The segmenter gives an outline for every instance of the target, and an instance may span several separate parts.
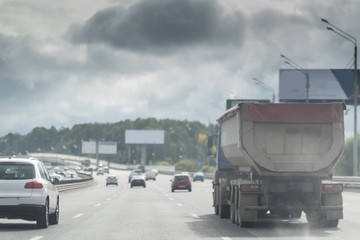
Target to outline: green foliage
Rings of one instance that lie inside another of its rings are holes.
[[[353,174],[353,144],[354,142],[352,137],[345,142],[344,151],[344,153],[341,159],[335,169],[335,175],[340,176],[352,176]],[[358,146],[358,151],[359,149],[359,144]],[[358,172],[359,174],[359,169]]]
[[[216,167],[214,166],[205,166],[199,171],[206,173],[213,173],[216,169]]]
[[[154,165],[167,166],[171,165],[170,164],[169,162],[165,161],[157,161],[157,163],[156,161]]]
[[[182,159],[196,159],[200,161],[205,162],[207,158],[207,147],[205,143],[198,144],[199,135],[201,136],[209,134],[214,135],[218,126],[212,125],[206,126],[199,122],[182,121],[166,119],[158,120],[154,118],[145,119],[127,120],[114,123],[97,123],[79,124],[75,125],[71,128],[64,128],[56,129],[54,126],[49,129],[41,127],[34,128],[29,134],[23,135],[10,133],[0,138],[0,154],[4,156],[16,155],[37,152],[57,153],[73,155],[81,155],[81,149],[82,141],[96,140],[103,141],[112,141],[117,142],[118,154],[114,155],[99,155],[100,158],[111,162],[124,163],[140,163],[142,151],[141,146],[127,146],[125,143],[125,131],[128,129],[134,129],[165,130],[165,144],[156,146],[147,146],[147,150],[146,154],[147,164],[151,162],[165,161],[172,165]],[[84,155],[90,157],[95,157],[95,155]]]
[[[187,171],[192,172],[196,171],[196,166],[195,161],[189,160],[190,159],[185,159],[180,161],[175,164],[175,170],[178,171]]]

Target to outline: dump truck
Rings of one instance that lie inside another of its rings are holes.
[[[336,227],[343,216],[342,184],[332,181],[332,174],[336,165],[342,156],[344,147],[344,131],[343,116],[345,107],[344,103],[257,103],[242,102],[223,113],[217,120],[220,126],[217,142],[216,168],[213,181],[213,205],[216,213],[222,218],[230,218],[231,222],[242,227],[251,227],[262,218],[273,218],[292,219],[300,218],[304,212],[308,223],[313,226]]]

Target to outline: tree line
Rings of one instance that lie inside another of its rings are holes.
[[[100,159],[107,160],[110,162],[126,164],[141,164],[141,146],[127,146],[125,143],[125,130],[130,129],[153,130],[164,130],[165,134],[165,141],[164,145],[148,146],[146,154],[147,164],[175,165],[181,170],[197,170],[205,168],[203,167],[215,166],[215,162],[214,155],[217,153],[214,145],[211,149],[208,145],[208,136],[215,136],[213,139],[215,146],[218,126],[211,124],[207,126],[197,121],[185,121],[165,119],[159,120],[153,118],[128,120],[113,123],[91,123],[74,125],[72,128],[64,128],[56,129],[54,126],[48,129],[43,127],[36,127],[29,133],[25,135],[21,135],[16,133],[10,133],[4,136],[0,137],[0,156],[26,155],[28,153],[41,152],[65,154],[82,156],[95,157],[94,155],[85,155],[81,154],[81,145],[82,141],[96,140],[101,141],[110,141],[117,142],[117,155],[100,155]],[[353,173],[353,138],[348,138],[345,143],[344,154],[335,169],[335,175],[346,176],[351,176]]]
[[[173,165],[181,161],[192,162],[195,167],[200,167],[204,165],[214,165],[216,161],[210,160],[209,156],[211,153],[208,147],[208,137],[216,134],[217,130],[217,126],[211,124],[207,126],[197,121],[191,121],[169,120],[171,119],[158,120],[154,118],[140,119],[133,120],[126,120],[114,123],[95,123],[79,124],[75,125],[71,128],[63,128],[57,129],[54,127],[47,128],[41,127],[36,127],[29,133],[25,135],[21,135],[16,133],[10,133],[0,138],[0,155],[4,156],[21,155],[25,155],[28,153],[41,152],[65,154],[93,157],[95,155],[85,155],[81,153],[81,149],[82,141],[104,141],[117,142],[117,155],[112,155],[108,154],[100,155],[99,158],[110,162],[126,164],[141,164],[141,156],[142,146],[127,146],[125,143],[125,130],[164,130],[165,136],[164,145],[148,146],[146,154],[147,164],[166,164]]]

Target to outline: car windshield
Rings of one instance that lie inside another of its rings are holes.
[[[0,179],[6,180],[7,179],[31,179],[35,177],[35,170],[33,165],[31,164],[13,164],[9,163],[11,164],[0,164]]]

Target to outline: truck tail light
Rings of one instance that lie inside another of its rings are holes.
[[[25,184],[25,188],[28,189],[41,189],[43,188],[43,184],[42,183],[37,181],[32,181],[34,182],[29,182]]]
[[[323,189],[326,191],[343,191],[343,185],[341,184],[337,184],[337,183],[335,184],[325,184],[323,185]]]
[[[243,192],[259,192],[260,190],[260,185],[254,184],[242,184],[240,187],[240,191]]]

